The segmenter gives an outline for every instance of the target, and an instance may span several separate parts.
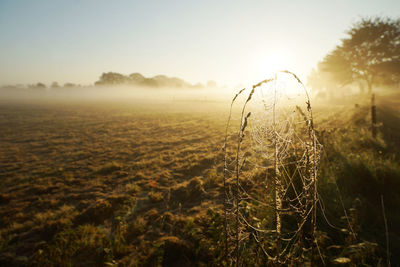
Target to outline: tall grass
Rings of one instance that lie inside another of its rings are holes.
[[[314,258],[315,245],[317,193],[317,172],[321,147],[316,138],[310,101],[307,91],[299,78],[294,74],[288,71],[280,71],[279,75],[291,76],[300,86],[301,91],[295,96],[296,100],[286,101],[292,97],[280,91],[278,87],[278,73],[273,78],[264,80],[252,86],[241,108],[239,123],[239,128],[236,139],[236,146],[232,158],[227,157],[229,144],[228,129],[232,115],[232,106],[243,90],[234,96],[227,124],[224,147],[224,183],[225,201],[224,210],[225,252],[228,262],[234,262],[237,266],[246,264],[245,255],[257,254],[257,258],[261,260],[265,259],[275,264],[285,264],[299,262],[300,252],[297,245],[303,246],[306,242],[311,251],[311,259]],[[259,169],[264,178],[260,185],[251,174],[254,169]],[[283,225],[282,217],[291,217],[284,220],[291,221],[290,225]],[[310,227],[311,233],[308,237],[304,232],[305,227]],[[266,190],[259,188],[263,183],[267,186]],[[274,213],[274,223],[269,222]],[[302,110],[299,105],[306,103]],[[259,258],[259,250],[264,254]],[[272,189],[268,188],[268,184],[272,184]]]

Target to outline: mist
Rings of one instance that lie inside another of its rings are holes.
[[[132,86],[115,86],[110,85],[106,86],[93,86],[83,87],[61,88],[50,88],[42,89],[20,88],[16,87],[12,88],[4,88],[0,89],[0,97],[1,101],[22,101],[27,102],[46,101],[46,102],[53,101],[84,102],[99,101],[128,102],[160,103],[185,102],[226,102],[234,95],[235,90],[226,88],[204,88],[200,89],[186,88],[175,88],[171,87],[165,88],[151,88]]]

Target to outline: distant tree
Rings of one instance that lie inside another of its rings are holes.
[[[189,84],[183,80],[179,78],[173,77],[171,78],[169,78],[169,86],[178,88],[189,87],[190,87],[190,84]]]
[[[126,82],[128,82],[128,78],[125,76],[121,74],[113,72],[109,72],[107,73],[103,73],[100,77],[99,81],[95,82],[95,85],[113,85],[122,84]]]
[[[77,85],[73,83],[68,82],[64,84],[64,88],[72,88],[77,87]]]
[[[46,85],[40,82],[38,82],[35,86],[36,88],[41,89],[45,89],[46,87]]]
[[[335,81],[342,85],[354,82],[363,81],[367,84],[368,92],[371,92],[373,84],[381,77],[393,80],[395,83],[400,74],[400,19],[395,20],[388,18],[366,18],[355,24],[347,33],[349,38],[343,39],[341,43],[330,53],[325,57],[321,63],[321,71],[331,73]]]
[[[169,81],[170,83],[169,77],[168,77],[164,75],[157,75],[151,78],[148,78],[154,81],[157,87],[158,86],[170,86],[170,85]]]
[[[179,78],[173,77],[168,77],[164,75],[157,75],[152,78],[157,84],[160,87],[172,87],[176,88],[189,87],[190,85],[183,80]]]
[[[53,82],[51,85],[51,88],[59,88],[60,87],[58,83],[57,82]]]
[[[102,85],[117,85],[126,84],[143,86],[152,87],[167,87],[180,88],[191,87],[192,85],[183,80],[179,78],[174,77],[170,77],[163,75],[158,75],[151,78],[145,78],[142,74],[138,73],[133,73],[127,76],[118,73],[112,72],[107,72],[109,73],[104,73],[100,76],[99,80],[95,82],[95,86]]]
[[[0,87],[0,90],[16,89],[22,88],[15,85],[4,85]]]
[[[133,73],[128,76],[128,79],[130,83],[138,84],[142,83],[145,79],[145,78],[142,74],[138,73]]]
[[[46,86],[44,83],[39,82],[35,84],[28,85],[28,88],[39,91],[45,91],[47,87]]]
[[[142,85],[152,87],[158,87],[159,85],[157,81],[155,79],[151,78],[145,78],[141,84]]]

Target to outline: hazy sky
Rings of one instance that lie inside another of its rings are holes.
[[[235,85],[241,83],[255,82],[267,75],[271,67],[269,61],[281,61],[281,65],[290,69],[304,79],[313,66],[344,37],[346,30],[363,16],[388,16],[395,17],[400,15],[400,0],[338,0],[324,1],[320,0],[300,1],[217,1],[196,1],[184,0],[180,1],[66,0],[0,0],[0,85],[5,84],[44,82],[48,84],[53,81],[92,84],[104,72],[113,71],[125,74],[139,72],[147,76],[161,74],[180,77],[192,83],[214,80],[221,84]]]

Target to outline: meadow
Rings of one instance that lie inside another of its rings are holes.
[[[224,198],[223,171],[223,148],[226,124],[229,111],[229,101],[213,101],[209,100],[161,102],[123,100],[72,101],[60,100],[54,101],[1,101],[0,107],[0,266],[211,266],[232,264],[224,254],[223,206]],[[400,140],[399,95],[377,97],[379,129],[376,140],[370,134],[370,113],[369,99],[354,97],[328,104],[314,101],[315,127],[318,138],[323,147],[318,177],[318,187],[320,207],[317,213],[320,253],[314,258],[318,265],[346,264],[350,266],[373,266],[387,263],[387,243],[389,235],[389,252],[392,264],[399,264],[400,218],[396,210],[400,202],[400,181],[399,148]],[[243,264],[266,265],[267,259],[255,256],[242,250]],[[235,108],[230,136],[236,136],[239,110]],[[304,260],[308,265],[311,256],[306,250]],[[252,182],[248,187],[255,188],[260,186]],[[248,175],[258,175],[246,168]],[[387,227],[382,214],[384,209]]]

